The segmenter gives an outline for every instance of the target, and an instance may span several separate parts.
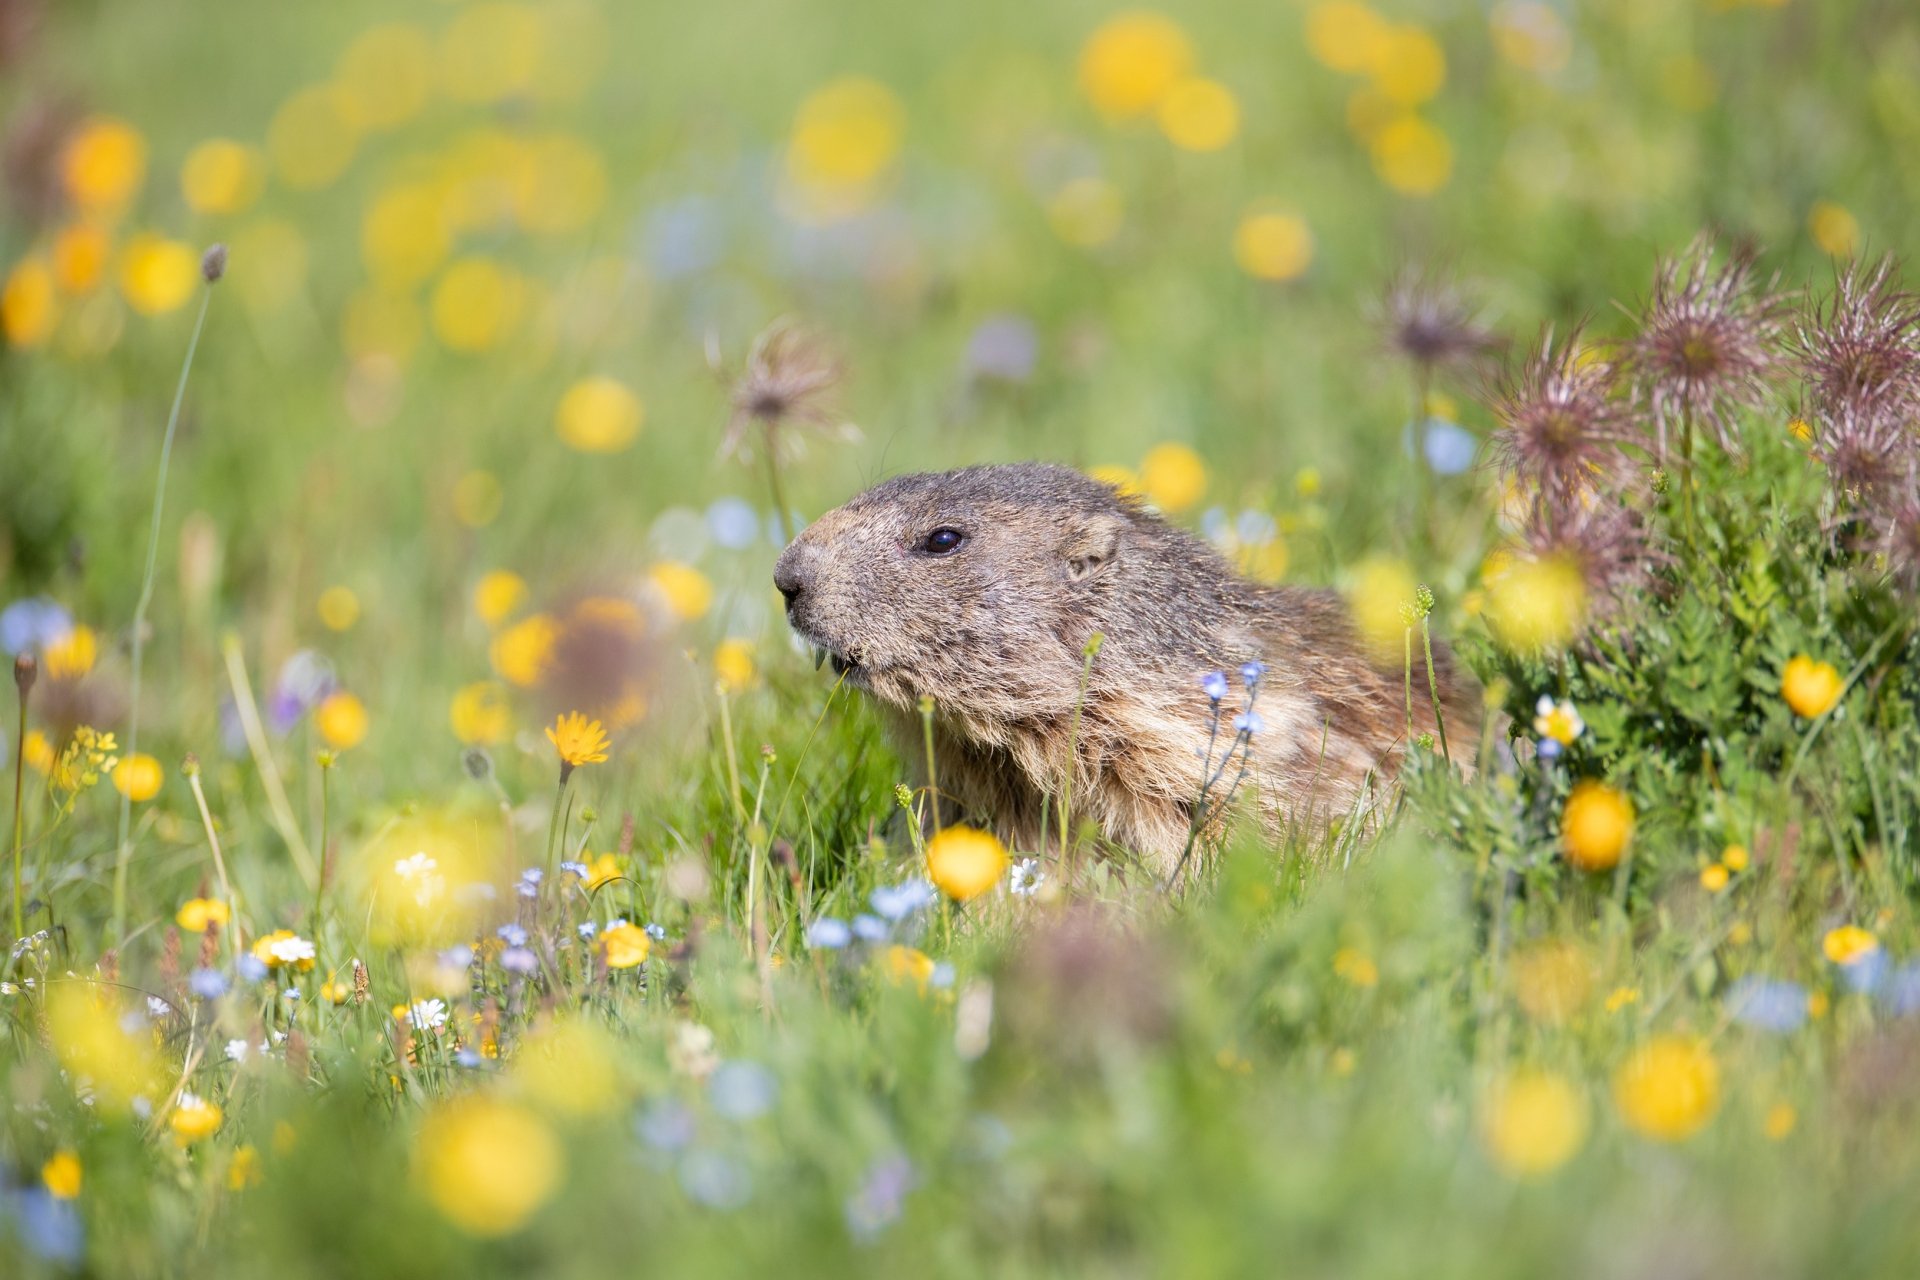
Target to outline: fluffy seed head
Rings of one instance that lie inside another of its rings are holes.
[[[831,393],[844,374],[843,366],[814,336],[786,322],[777,322],[755,338],[743,371],[733,383],[730,396],[732,411],[722,445],[722,455],[745,457],[749,451],[750,429],[758,423],[777,447],[797,448],[792,432],[781,431],[786,426],[805,426],[824,434],[846,436],[853,430],[834,410]]]
[[[1428,371],[1448,366],[1471,366],[1494,352],[1501,345],[1497,335],[1481,323],[1478,314],[1455,287],[1431,274],[1407,269],[1390,283],[1380,307],[1380,319],[1389,349]]]
[[[1683,255],[1664,260],[1627,355],[1636,383],[1654,410],[1659,450],[1664,457],[1671,428],[1688,419],[1710,431],[1721,447],[1733,452],[1739,446],[1735,412],[1760,403],[1778,366],[1777,348],[1787,299],[1755,278],[1756,252],[1747,245],[1735,246],[1717,266],[1714,242],[1703,235]]]
[[[1615,368],[1603,359],[1582,360],[1578,328],[1557,346],[1551,328],[1544,332],[1538,347],[1519,368],[1503,377],[1493,408],[1501,425],[1494,435],[1495,456],[1502,467],[1531,492],[1548,524],[1582,504],[1599,486],[1618,476],[1625,464],[1621,448],[1638,437],[1615,390]]]
[[[1898,263],[1889,255],[1870,270],[1855,260],[1838,273],[1832,294],[1823,302],[1811,302],[1794,326],[1793,353],[1815,404],[1830,412],[1845,404],[1864,411],[1920,406],[1920,296],[1894,287]]]

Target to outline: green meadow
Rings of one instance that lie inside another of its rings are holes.
[[[1920,181],[1920,12],[1889,0],[1206,0],[1149,11],[1089,3],[629,5],[595,0],[351,0],[320,6],[0,0],[0,652],[0,939],[0,1276],[679,1275],[1905,1277],[1920,1256],[1920,302],[1903,281]],[[1422,735],[1359,812],[1263,834],[1246,783],[1173,884],[1089,825],[1036,849],[935,822],[925,763],[789,634],[771,566],[803,524],[887,475],[1030,458],[1080,466],[1204,537],[1248,577],[1337,588],[1392,671],[1444,638],[1485,686],[1478,761]]]

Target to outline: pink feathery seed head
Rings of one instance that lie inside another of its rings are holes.
[[[1493,396],[1492,409],[1500,425],[1493,436],[1494,456],[1499,466],[1553,509],[1574,504],[1619,474],[1626,463],[1623,447],[1640,439],[1617,388],[1614,365],[1603,358],[1581,356],[1581,329],[1577,326],[1558,344],[1550,327],[1544,330],[1538,344],[1522,364],[1502,375]]]
[[[722,455],[744,456],[749,450],[750,428],[760,424],[776,442],[793,434],[781,428],[802,425],[819,433],[844,436],[852,430],[834,407],[832,393],[844,374],[844,366],[815,336],[785,321],[777,321],[755,338],[742,371],[732,384],[730,398],[732,409],[722,445]]]
[[[1390,282],[1378,310],[1378,321],[1385,334],[1387,348],[1414,364],[1430,370],[1453,366],[1471,366],[1496,353],[1502,344],[1498,335],[1482,323],[1479,313],[1455,286],[1433,273],[1406,268]]]
[[[1780,366],[1778,348],[1789,300],[1776,290],[1777,280],[1756,280],[1757,252],[1741,243],[1718,255],[1712,237],[1703,235],[1683,254],[1664,260],[1625,355],[1636,384],[1654,411],[1657,449],[1664,458],[1671,428],[1689,419],[1709,432],[1722,448],[1730,452],[1738,450],[1737,412],[1762,403]]]
[[[1847,402],[1861,409],[1878,409],[1897,405],[1920,406],[1920,296],[1898,288],[1898,262],[1889,255],[1870,269],[1856,260],[1837,271],[1834,289],[1824,300],[1809,301],[1796,323],[1791,348],[1813,401],[1825,411]]]
[[[1864,406],[1851,401],[1843,401],[1817,418],[1812,452],[1828,472],[1830,484],[1854,502],[1876,502],[1910,490],[1915,479],[1916,454],[1920,451],[1912,413],[1899,406]]]
[[[1882,515],[1877,533],[1880,553],[1885,556],[1890,576],[1897,585],[1909,592],[1920,592],[1920,495],[1910,490],[1905,496]]]

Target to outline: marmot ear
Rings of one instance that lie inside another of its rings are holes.
[[[1082,518],[1074,528],[1063,550],[1067,575],[1070,581],[1082,583],[1093,579],[1114,563],[1121,551],[1129,525],[1123,517],[1113,514],[1102,513]]]

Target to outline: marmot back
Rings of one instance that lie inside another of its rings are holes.
[[[921,759],[920,699],[933,698],[939,790],[957,814],[984,823],[1017,848],[1039,849],[1045,803],[1062,795],[1071,768],[1074,812],[1095,820],[1109,839],[1141,852],[1162,874],[1171,870],[1187,841],[1214,713],[1199,681],[1211,670],[1230,674],[1226,717],[1244,701],[1240,668],[1262,663],[1247,780],[1269,822],[1325,821],[1352,811],[1370,780],[1394,774],[1408,735],[1404,672],[1369,660],[1340,598],[1322,590],[1263,587],[1243,579],[1209,546],[1110,487],[1064,466],[1016,464],[903,476],[874,487],[810,525],[780,556],[774,575],[795,631],[831,656],[835,672],[876,697],[909,759]],[[1435,644],[1435,675],[1454,759],[1471,761],[1480,729],[1478,692],[1444,646]],[[1422,661],[1414,674],[1414,733],[1435,729]],[[1080,700],[1084,650],[1096,631],[1104,637]],[[1214,759],[1234,730],[1222,723]]]

